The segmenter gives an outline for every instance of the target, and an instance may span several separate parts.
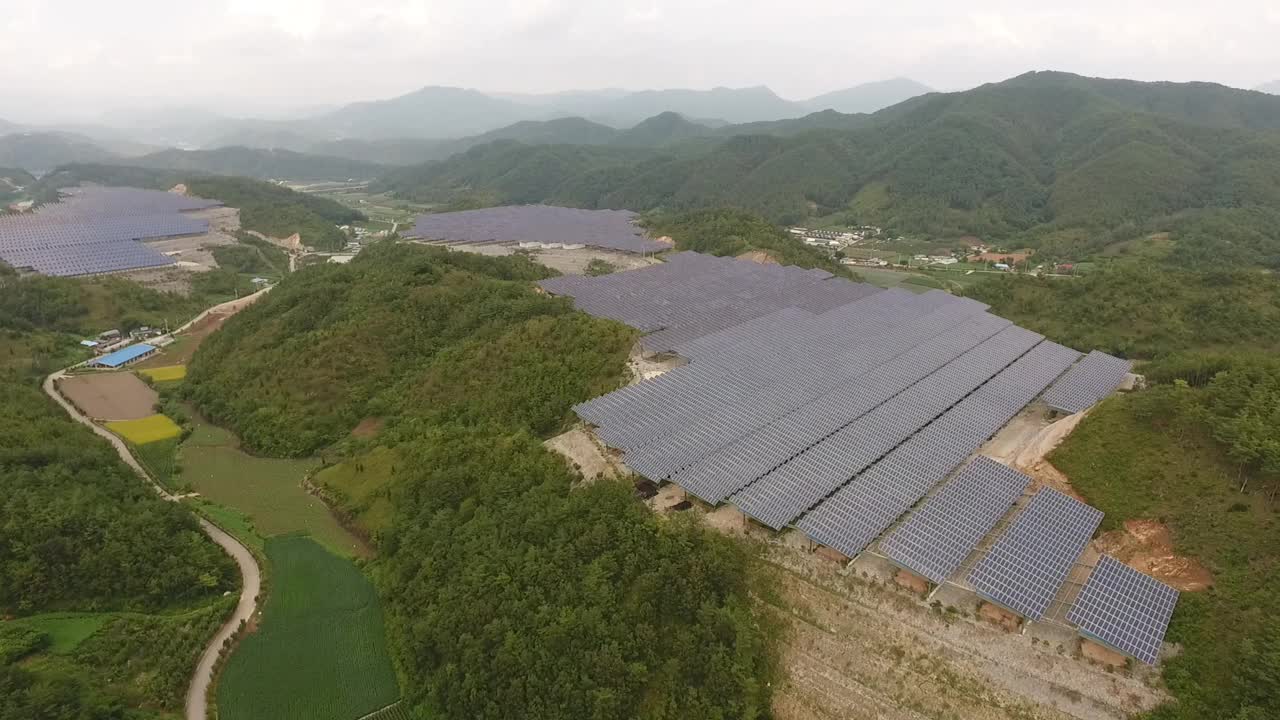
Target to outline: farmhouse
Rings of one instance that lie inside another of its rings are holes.
[[[88,363],[91,367],[108,368],[112,369],[125,366],[149,357],[158,351],[157,347],[145,342],[129,346],[94,359]]]

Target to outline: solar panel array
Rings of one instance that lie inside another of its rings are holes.
[[[653,480],[669,480],[712,504],[729,500],[746,514],[775,529],[792,523],[816,542],[855,556],[904,516],[1013,417],[1048,388],[1096,400],[1114,388],[1115,359],[1096,353],[1081,363],[1081,354],[985,312],[987,306],[936,291],[918,295],[895,289],[881,291],[815,272],[680,252],[663,265],[599,278],[563,277],[542,282],[547,291],[572,296],[580,309],[646,330],[646,349],[675,351],[690,363],[575,407],[608,446],[623,449],[626,465]],[[1034,619],[1042,618],[1101,519],[1100,511],[1046,488],[1037,493],[969,576],[982,595]],[[894,561],[940,584],[953,574],[1026,489],[1031,479],[992,460],[978,456],[883,541],[882,549]],[[1128,649],[1139,614],[1107,596],[1095,609],[1077,602],[1081,628]]]
[[[1094,350],[1045,393],[1045,401],[1052,409],[1075,414],[1089,408],[1114,391],[1120,385],[1131,368],[1131,362]]]
[[[668,244],[647,238],[635,223],[636,213],[619,210],[588,210],[540,205],[524,205],[419,215],[413,229],[405,233],[405,237],[439,241],[449,244],[524,242],[582,244],[600,248],[640,253],[665,251],[672,247]]]
[[[969,580],[980,595],[1025,617],[1036,620],[1042,619],[1101,521],[1103,512],[1053,489],[1045,487],[1040,490],[970,574]]]
[[[851,556],[859,553],[993,435],[1079,357],[1079,353],[1051,342],[1040,342],[976,390],[818,505],[798,522],[797,526],[811,538]]]
[[[548,292],[573,297],[577,307],[593,315],[614,319],[649,333],[642,341],[648,352],[667,352],[699,338],[789,308],[817,314],[879,292],[879,288],[834,277],[826,271],[756,263],[689,252],[669,256],[667,262],[641,269],[598,277],[564,276],[539,283]]]
[[[1149,664],[1155,663],[1178,598],[1178,592],[1165,584],[1122,563],[1109,556],[1103,555],[1066,618],[1086,635]]]
[[[208,233],[208,222],[181,213],[215,206],[219,203],[165,192],[123,188],[91,187],[63,191],[65,197],[61,203],[41,206],[33,213],[0,217],[0,260],[16,268],[27,268],[46,275],[69,276],[103,273],[171,264],[171,259],[137,241],[142,240]]]
[[[905,522],[881,541],[880,549],[894,562],[936,583],[942,583],[951,575],[1022,494],[1031,481],[1029,477],[987,457],[979,456],[966,465],[936,493],[907,518]]]

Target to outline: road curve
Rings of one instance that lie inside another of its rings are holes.
[[[214,668],[224,643],[245,622],[254,614],[261,587],[261,573],[254,557],[244,545],[216,526],[197,516],[198,521],[206,534],[236,560],[242,579],[242,589],[235,611],[212,639],[202,654],[189,686],[185,703],[185,720],[205,720],[207,713],[207,692],[212,680]],[[60,370],[48,376],[43,383],[44,392],[61,406],[75,420],[85,425],[112,444],[123,461],[127,464],[162,497],[175,503],[178,499],[155,481],[134,457],[123,440],[93,422],[70,403],[56,390],[56,381],[65,376],[66,370]]]

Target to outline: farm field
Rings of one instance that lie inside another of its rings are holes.
[[[936,287],[913,281],[917,278],[921,278],[918,274],[891,270],[885,270],[874,268],[856,267],[852,269],[866,282],[877,287],[888,288],[898,287],[913,292],[924,293]]]
[[[172,420],[166,416],[157,414],[139,419],[110,422],[104,424],[108,429],[135,445],[142,445],[163,440],[179,437],[182,431],[180,427]]]
[[[223,671],[217,690],[218,713],[221,720],[353,720],[392,704],[400,695],[386,646],[383,618],[373,586],[351,561],[337,557],[311,539],[303,536],[268,537],[265,549],[271,570],[271,587],[259,628],[245,637]]]
[[[92,419],[113,421],[136,420],[154,415],[154,408],[159,399],[156,391],[129,371],[108,373],[68,376],[59,383],[60,392]]]
[[[181,380],[186,377],[186,366],[179,364],[143,369],[139,370],[140,373],[145,375],[155,382],[171,382]]]
[[[197,420],[192,433],[179,449],[182,483],[213,503],[242,513],[262,537],[293,533],[305,533],[344,558],[367,554],[364,546],[341,526],[320,499],[308,493],[302,486],[307,474],[318,466],[318,461],[311,459],[274,459],[254,457],[241,451],[234,435],[221,428]]]

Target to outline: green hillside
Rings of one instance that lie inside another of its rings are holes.
[[[343,158],[300,153],[287,150],[271,150],[241,147],[225,147],[215,150],[202,150],[188,151],[171,149],[120,162],[135,167],[176,170],[267,179],[283,179],[305,181],[368,179],[386,170],[382,165]]]
[[[634,499],[631,483],[600,480],[585,487],[579,474],[540,442],[566,427],[573,404],[618,387],[636,334],[630,328],[574,311],[570,302],[536,292],[531,282],[551,272],[524,257],[485,257],[425,246],[374,244],[349,264],[312,267],[286,277],[267,297],[236,316],[202,345],[190,367],[184,390],[204,414],[236,430],[248,448],[269,455],[302,455],[321,449],[331,468],[314,477],[343,516],[369,533],[379,552],[369,568],[385,604],[390,649],[401,678],[405,708],[415,717],[504,718],[516,717],[691,718],[765,717],[776,678],[772,627],[750,608],[753,561],[742,547],[693,523],[662,521]]]
[[[766,135],[736,135],[717,143],[698,143],[628,158],[605,148],[575,147],[569,164],[565,149],[538,147],[477,148],[444,164],[409,169],[382,177],[378,187],[412,198],[446,202],[463,195],[494,203],[548,201],[586,207],[687,209],[732,204],[759,211],[778,222],[797,223],[838,212],[846,222],[879,224],[895,231],[943,237],[971,234],[994,240],[1042,247],[1047,255],[1078,260],[1117,243],[1160,231],[1203,231],[1205,224],[1261,239],[1253,262],[1272,265],[1277,254],[1271,215],[1258,210],[1280,206],[1276,159],[1280,152],[1280,97],[1210,85],[1099,80],[1058,73],[1034,73],[964,92],[921,96],[870,116],[828,114],[755,126]],[[590,174],[588,181],[566,183],[565,171]],[[795,134],[805,124],[816,128]]]

